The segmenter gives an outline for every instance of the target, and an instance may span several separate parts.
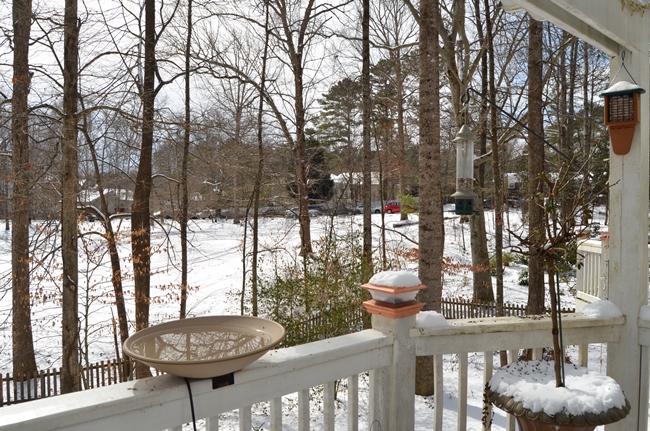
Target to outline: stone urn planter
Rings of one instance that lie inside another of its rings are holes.
[[[554,361],[523,361],[510,364],[497,370],[485,387],[486,399],[496,407],[514,415],[521,431],[592,431],[598,426],[616,422],[624,418],[630,412],[630,405],[618,384],[612,378],[569,363],[565,364],[565,387],[555,387]]]

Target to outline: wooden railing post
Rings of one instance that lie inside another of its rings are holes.
[[[416,358],[414,341],[410,338],[409,331],[416,326],[416,315],[423,305],[417,301],[411,301],[395,304],[384,303],[380,301],[371,300],[363,303],[372,315],[372,328],[394,336],[392,366],[371,371],[370,380],[369,430],[410,431],[414,431],[415,403],[415,364]]]

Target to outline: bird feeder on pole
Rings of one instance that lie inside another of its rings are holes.
[[[457,147],[456,180],[456,192],[451,196],[455,198],[455,213],[459,215],[474,215],[474,200],[478,195],[473,192],[474,170],[474,143],[477,139],[473,132],[467,125],[463,125],[452,142],[456,143]]]

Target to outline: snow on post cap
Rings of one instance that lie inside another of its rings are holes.
[[[376,273],[369,281],[370,284],[377,286],[399,288],[413,287],[421,284],[420,279],[412,272],[402,270],[400,271],[384,271]]]

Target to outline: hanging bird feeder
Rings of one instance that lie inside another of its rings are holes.
[[[455,213],[459,215],[474,215],[474,199],[478,196],[473,191],[474,153],[474,143],[477,139],[472,131],[467,125],[463,125],[453,140],[457,145],[456,182],[456,192],[451,196],[455,198]]]
[[[604,116],[604,124],[608,127],[610,135],[610,139],[613,152],[617,155],[624,155],[629,153],[634,135],[636,126],[640,121],[640,94],[645,93],[646,90],[635,84],[625,81],[619,81],[600,94],[605,99]]]

